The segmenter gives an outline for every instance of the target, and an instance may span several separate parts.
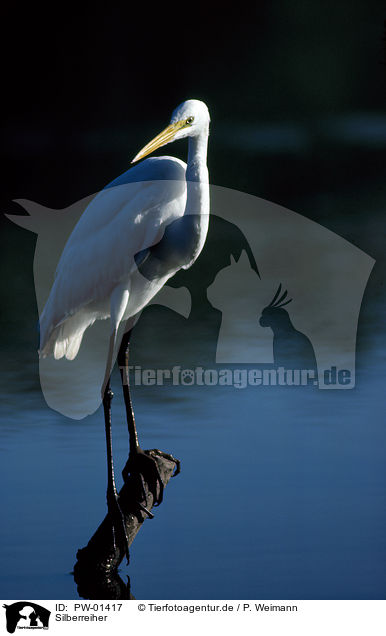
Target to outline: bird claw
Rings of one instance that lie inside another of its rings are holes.
[[[154,515],[141,503],[137,501],[136,502],[140,509],[148,515],[148,518],[153,519],[154,519]]]
[[[139,448],[130,452],[129,458],[122,472],[123,479],[126,483],[130,474],[133,483],[133,487],[136,491],[137,496],[136,501],[141,510],[145,512],[151,518],[155,517],[147,508],[147,502],[148,492],[152,494],[154,507],[162,504],[163,496],[164,486],[156,460],[151,455]]]

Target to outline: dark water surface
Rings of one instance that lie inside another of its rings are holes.
[[[343,166],[341,157],[335,155],[336,166],[326,176],[331,180],[317,186],[306,182],[292,194],[288,188],[285,205],[333,230],[377,260],[365,293],[358,328],[356,388],[349,390],[320,390],[310,387],[134,387],[133,396],[142,448],[160,448],[175,455],[182,461],[182,473],[166,487],[165,499],[154,520],[145,522],[132,547],[130,568],[122,567],[121,575],[129,574],[135,598],[195,599],[240,598],[368,599],[385,597],[386,515],[386,431],[384,413],[384,356],[382,283],[384,186],[379,170],[380,154],[373,154],[379,177],[358,182],[354,174],[343,174],[341,186],[335,189],[333,177]],[[85,545],[105,514],[106,461],[102,411],[76,422],[47,408],[40,390],[36,357],[37,339],[32,267],[34,240],[27,232],[8,224],[2,237],[5,274],[1,288],[5,304],[2,381],[4,404],[0,428],[2,503],[0,588],[2,598],[77,598],[77,589],[71,574],[77,549]],[[127,458],[127,438],[119,380],[114,374],[113,441],[118,476]],[[157,359],[157,340],[152,340],[146,352],[147,360]],[[134,337],[132,362],[137,363],[142,344]],[[256,192],[257,185],[249,174],[246,189]],[[300,167],[293,166],[293,179]],[[246,346],[240,333],[240,347]]]
[[[150,387],[134,387],[133,394],[143,448],[159,447],[182,459],[182,473],[167,486],[164,503],[157,509],[155,521],[146,521],[131,550],[131,565],[120,572],[130,574],[133,594],[138,598],[380,598],[385,594],[384,570],[386,513],[385,506],[385,452],[386,434],[382,412],[382,377],[380,360],[373,354],[370,337],[367,350],[361,354],[357,388],[347,391],[321,391],[314,387]],[[2,554],[1,587],[3,598],[78,598],[71,571],[77,549],[85,544],[105,514],[105,455],[102,410],[78,423],[47,409],[38,390],[31,390],[29,378],[36,370],[32,361],[22,372],[14,374],[1,427],[3,510],[0,540]],[[114,379],[116,397],[113,402],[115,462],[120,469],[127,455],[127,440],[117,375]]]

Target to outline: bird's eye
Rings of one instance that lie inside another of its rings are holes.
[[[194,120],[194,116],[191,116],[186,119],[186,123],[187,125],[191,125],[192,124]]]

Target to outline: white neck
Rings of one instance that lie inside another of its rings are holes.
[[[182,267],[187,268],[196,260],[204,245],[208,230],[210,205],[209,200],[209,179],[206,163],[208,138],[209,130],[205,130],[198,137],[190,137],[189,141],[188,160],[186,172],[187,197],[184,215],[185,223],[185,230],[189,232],[190,240],[190,246],[186,264]]]
[[[192,181],[208,181],[208,173],[206,164],[207,158],[207,150],[209,130],[207,128],[198,135],[193,137],[189,137],[188,156],[186,179]]]
[[[197,136],[193,137],[189,137],[188,158],[186,174],[187,188],[187,198],[185,214],[192,214],[209,215],[209,180],[208,171],[206,163],[207,159],[207,150],[209,130],[207,128]]]

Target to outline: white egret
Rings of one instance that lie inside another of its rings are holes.
[[[187,164],[176,158],[167,156],[148,159],[132,168],[112,182],[108,188],[130,183],[130,201],[117,196],[115,206],[111,206],[111,197],[105,189],[89,204],[68,239],[58,265],[54,282],[40,319],[40,355],[73,360],[78,353],[85,330],[98,319],[110,319],[111,331],[102,393],[105,421],[108,467],[107,501],[115,532],[123,530],[128,558],[128,548],[124,522],[118,501],[114,475],[111,438],[111,401],[110,378],[119,325],[124,321],[130,321],[151,299],[172,275],[181,268],[188,268],[195,261],[202,249],[206,238],[209,219],[209,187],[206,160],[210,118],[206,104],[197,100],[187,100],[174,110],[169,125],[137,154],[132,163],[140,160],[167,143],[187,137],[189,141]],[[138,440],[128,382],[128,352],[130,330],[123,336],[118,355],[123,387],[130,441],[129,459],[124,470],[124,478],[128,473],[138,476],[139,485],[147,482],[157,505],[162,501],[163,484],[155,461],[141,450]]]

